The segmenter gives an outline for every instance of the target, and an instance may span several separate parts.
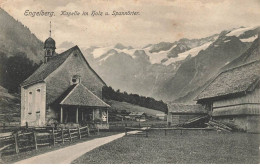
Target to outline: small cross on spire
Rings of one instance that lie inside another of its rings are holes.
[[[50,23],[50,32],[49,30],[50,34],[50,38],[51,36],[51,20]]]

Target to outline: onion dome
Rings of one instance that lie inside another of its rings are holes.
[[[55,49],[56,49],[55,43],[56,43],[50,36],[49,38],[45,40],[44,45],[44,49],[48,48]]]

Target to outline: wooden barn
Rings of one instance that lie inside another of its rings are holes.
[[[234,126],[238,128],[238,129],[242,129],[248,132],[260,132],[260,88],[259,84],[260,76],[260,61],[258,60],[224,71],[217,76],[196,98],[197,102],[205,106],[214,119]]]
[[[195,105],[189,104],[171,103],[167,103],[168,109],[167,121],[168,125],[173,125],[182,124],[193,118],[198,117],[199,117],[207,115],[207,112],[203,106],[199,104],[193,104]]]
[[[24,126],[27,122],[29,126],[43,126],[50,125],[54,123],[66,124],[71,123],[75,124],[88,123],[98,123],[104,125],[108,125],[108,108],[111,107],[102,100],[102,89],[106,84],[90,66],[77,45],[60,54],[55,53],[55,41],[50,37],[44,42],[45,55],[44,57],[45,61],[34,73],[21,84],[21,125]]]
[[[146,121],[146,114],[143,112],[131,112],[129,115],[131,120],[133,120],[141,122]]]

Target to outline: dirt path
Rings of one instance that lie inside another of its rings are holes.
[[[84,154],[98,147],[120,138],[124,136],[125,135],[124,133],[120,133],[120,134],[95,139],[81,143],[63,148],[61,149],[45,153],[31,158],[16,162],[16,164],[70,164],[70,163]],[[130,133],[136,133],[139,131],[133,131]]]

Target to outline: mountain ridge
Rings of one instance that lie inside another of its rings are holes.
[[[223,31],[218,34],[214,34],[207,37],[192,39],[183,38],[176,41],[166,42],[162,41],[155,44],[149,44],[144,47],[138,47],[126,46],[122,43],[118,43],[114,46],[102,47],[95,46],[87,48],[81,48],[82,51],[89,63],[93,68],[103,79],[108,85],[120,90],[138,94],[145,96],[151,96],[158,100],[162,100],[174,101],[182,98],[190,102],[191,98],[184,98],[186,96],[195,94],[201,88],[222,68],[227,68],[230,62],[240,62],[247,58],[246,54],[240,58],[238,57],[248,49],[257,37],[257,33],[260,29],[260,27],[241,27]],[[13,56],[18,52],[24,52],[28,58],[36,63],[40,62],[44,59],[43,43],[32,34],[29,29],[14,19],[7,13],[0,8],[0,19],[1,23],[8,22],[0,25],[0,35],[0,40],[2,44],[0,46],[0,53],[9,56]],[[70,46],[73,42],[64,40],[63,47]]]

